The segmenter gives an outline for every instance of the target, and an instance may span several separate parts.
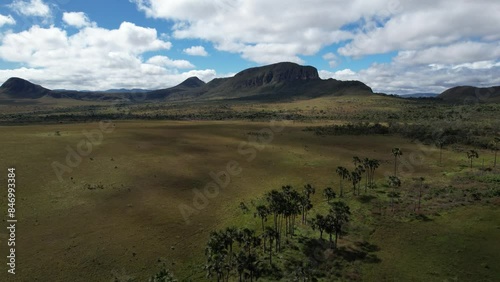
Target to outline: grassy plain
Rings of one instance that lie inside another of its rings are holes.
[[[18,125],[0,126],[1,183],[7,183],[7,167],[16,167],[18,228],[17,232],[18,270],[14,280],[3,272],[0,281],[113,281],[117,277],[123,281],[144,281],[158,270],[159,262],[165,262],[179,280],[204,281],[204,248],[210,231],[230,226],[259,226],[259,221],[239,210],[239,203],[244,201],[252,210],[252,203],[268,191],[289,184],[300,189],[306,183],[312,183],[318,190],[312,201],[320,209],[325,206],[320,191],[329,185],[338,192],[338,178],[334,170],[339,165],[351,167],[353,156],[381,159],[381,166],[376,173],[377,188],[369,193],[386,201],[385,175],[392,174],[393,164],[392,148],[398,147],[405,151],[401,175],[405,181],[401,191],[411,195],[413,177],[424,176],[431,187],[427,194],[452,186],[456,191],[456,199],[441,199],[439,194],[423,202],[429,221],[409,220],[405,204],[399,206],[400,212],[395,216],[386,211],[383,216],[376,215],[376,204],[348,195],[347,201],[354,213],[350,234],[340,243],[347,248],[366,241],[376,247],[375,255],[381,260],[377,264],[355,259],[349,262],[339,280],[390,281],[494,281],[499,275],[497,266],[500,261],[499,200],[476,202],[460,198],[461,190],[476,186],[478,178],[496,179],[499,171],[479,172],[480,160],[471,171],[467,166],[468,161],[463,151],[444,148],[443,164],[438,164],[439,151],[434,145],[423,145],[395,135],[345,136],[320,136],[302,130],[308,126],[346,122],[330,118],[329,113],[356,113],[401,111],[391,101],[377,97],[370,98],[330,98],[260,106],[245,104],[229,105],[235,112],[271,110],[275,112],[288,111],[317,117],[312,119],[286,122],[282,131],[273,133],[271,142],[262,148],[259,143],[249,141],[254,133],[271,126],[271,122],[242,120],[208,121],[165,121],[113,120],[113,132],[104,134],[101,144],[92,146],[92,152],[59,181],[52,167],[53,162],[65,163],[69,147],[75,149],[80,141],[86,138],[82,131],[99,130],[97,122]],[[243,170],[205,206],[191,217],[188,225],[179,210],[179,204],[193,205],[194,189],[202,189],[211,181],[210,172],[219,173],[231,161],[237,161]],[[1,254],[7,253],[7,231],[2,227],[0,234]],[[481,159],[490,167],[494,157],[489,150],[480,150]],[[255,159],[248,161],[249,154],[241,154],[241,147],[255,148]],[[3,208],[7,202],[6,193],[2,193],[0,200]],[[417,161],[410,161],[410,155],[423,157]],[[500,185],[494,179],[486,188]],[[414,103],[397,99],[398,103]],[[298,232],[313,232],[304,228]]]

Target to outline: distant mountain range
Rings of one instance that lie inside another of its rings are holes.
[[[121,89],[117,90],[97,91],[50,90],[20,78],[10,78],[0,88],[0,96],[10,99],[37,99],[42,97],[65,98],[84,100],[105,100],[126,99],[134,101],[139,99],[154,100],[199,100],[228,99],[251,100],[275,100],[309,98],[330,95],[345,95],[349,94],[362,95],[368,95],[373,94],[372,89],[360,81],[342,81],[331,79],[324,80],[320,78],[316,68],[309,66],[303,66],[293,63],[278,63],[265,66],[247,69],[230,78],[219,78],[206,83],[195,77],[189,78],[180,84],[170,88],[150,91],[146,90],[129,90]]]
[[[439,96],[441,94],[435,93],[415,93],[413,94],[408,94],[400,95],[401,97],[406,98],[435,98]]]
[[[130,90],[124,89],[117,89],[102,91],[50,90],[20,78],[9,78],[0,88],[0,99],[38,99],[44,97],[77,99],[78,100],[116,100],[141,101],[145,100],[160,101],[201,100],[241,100],[274,101],[301,99],[307,99],[324,96],[361,95],[373,95],[372,89],[360,81],[343,81],[332,79],[321,79],[316,68],[309,66],[303,66],[293,63],[285,62],[265,66],[246,69],[229,78],[218,78],[206,83],[196,77],[189,78],[180,84],[170,88],[155,90],[134,89]],[[407,98],[412,97],[435,97],[450,101],[477,97],[487,97],[481,94],[486,93],[489,100],[494,100],[500,97],[500,87],[484,89],[464,86],[452,88],[440,94],[428,93],[420,93],[402,96]]]

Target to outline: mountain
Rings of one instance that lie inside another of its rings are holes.
[[[195,88],[200,87],[205,85],[205,82],[201,80],[197,77],[190,77],[176,87],[191,88]]]
[[[446,101],[465,101],[469,100],[485,102],[500,102],[500,86],[496,86],[487,88],[481,88],[469,86],[457,86],[449,89],[437,96]]]
[[[2,84],[0,88],[0,94],[3,94],[9,98],[18,99],[37,99],[42,97],[50,93],[50,90],[43,87],[39,85],[34,84],[26,80],[16,77],[12,77]]]
[[[341,81],[333,79],[324,80],[320,78],[317,69],[311,66],[302,66],[294,63],[284,62],[260,67],[250,68],[237,73],[234,77],[218,78],[206,83],[196,77],[190,77],[175,87],[151,91],[137,91],[124,89],[108,91],[95,91],[50,90],[18,78],[10,78],[0,89],[1,93],[7,93],[10,97],[35,99],[45,96],[56,98],[65,98],[81,100],[113,100],[122,99],[134,101],[151,100],[167,100],[171,101],[182,100],[204,100],[223,99],[256,100],[263,101],[297,99],[305,99],[329,95],[339,96],[352,94],[359,95],[373,95],[372,89],[360,81]]]
[[[332,79],[324,80],[320,78],[316,68],[309,66],[303,66],[293,63],[285,62],[259,67],[252,68],[244,70],[238,73],[233,77],[213,80],[200,89],[200,98],[205,99],[232,99],[275,100],[297,98],[310,98],[328,95],[339,95],[359,93],[372,94],[372,90],[364,84],[358,81],[340,81]]]

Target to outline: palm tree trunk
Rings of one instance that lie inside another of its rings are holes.
[[[343,192],[342,181],[342,177],[340,177],[340,197],[343,197]]]
[[[394,176],[397,176],[397,156],[395,156],[394,169]]]
[[[338,240],[338,234],[339,233],[335,232],[335,248],[337,248]]]

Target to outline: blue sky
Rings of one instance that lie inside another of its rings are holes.
[[[0,4],[0,82],[16,75],[52,89],[72,89],[101,90],[115,88],[144,88],[153,89],[174,86],[190,76],[197,76],[207,82],[216,77],[230,76],[246,68],[284,61],[289,61],[316,67],[321,77],[345,80],[361,80],[378,92],[402,94],[421,92],[439,92],[456,85],[491,86],[500,84],[500,2],[495,0],[466,1],[438,0],[434,1],[386,0],[363,1],[317,0],[304,1],[224,0],[203,1],[199,0],[172,0],[166,1],[134,0],[83,1],[79,0],[8,0]]]

